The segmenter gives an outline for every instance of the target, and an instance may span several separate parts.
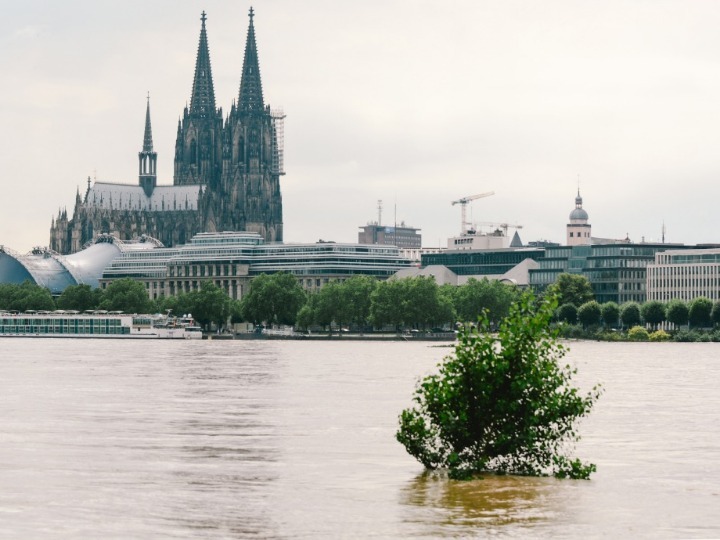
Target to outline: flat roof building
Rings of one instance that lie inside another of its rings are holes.
[[[665,302],[675,299],[679,299],[687,302],[702,296],[715,301],[720,300],[720,247],[704,249],[670,250],[656,254],[654,262],[650,263],[647,268],[647,299]]]
[[[419,233],[420,229],[407,226],[403,222],[398,226],[384,226],[377,223],[373,223],[360,227],[361,230],[358,235],[358,243],[363,244],[394,245],[406,249],[421,249],[422,237]]]
[[[231,298],[240,299],[245,293],[252,279],[263,273],[287,272],[296,276],[305,289],[320,288],[331,280],[344,280],[355,275],[367,275],[382,279],[390,277],[403,268],[410,266],[410,262],[402,257],[398,248],[393,246],[323,242],[304,244],[265,244],[260,234],[248,232],[222,232],[218,233],[201,233],[193,237],[189,244],[172,248],[159,248],[150,253],[132,253],[116,258],[105,271],[100,281],[103,287],[117,278],[131,277],[144,283],[150,297],[170,296],[200,289],[203,283],[210,282],[224,289]]]

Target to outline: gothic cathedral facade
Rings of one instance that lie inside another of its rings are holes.
[[[77,192],[73,217],[69,218],[66,210],[61,210],[52,223],[50,234],[50,248],[60,253],[74,253],[101,233],[112,234],[121,239],[130,239],[145,235],[156,238],[167,246],[182,245],[198,232],[241,231],[257,232],[268,242],[281,242],[283,238],[282,203],[279,178],[283,173],[283,114],[264,104],[254,26],[254,14],[251,8],[238,100],[233,103],[227,116],[216,106],[204,11],[201,18],[202,23],[190,104],[186,106],[178,123],[172,186],[157,185],[157,153],[153,150],[149,97],[146,111],[145,130],[142,150],[139,154],[139,177],[136,185],[89,181],[84,198]]]

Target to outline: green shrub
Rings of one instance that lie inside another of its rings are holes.
[[[649,340],[653,342],[658,342],[667,341],[670,339],[670,335],[662,329],[656,331],[649,334]]]
[[[699,333],[693,330],[682,329],[674,333],[672,337],[673,341],[680,342],[695,342],[699,340]]]
[[[557,342],[557,332],[550,329],[549,323],[556,305],[555,298],[537,300],[527,292],[512,306],[497,335],[499,346],[491,334],[487,317],[482,317],[477,327],[464,326],[460,329],[454,353],[439,364],[439,373],[426,377],[416,386],[413,408],[402,411],[396,439],[428,469],[447,468],[451,478],[467,478],[484,471],[530,475],[554,474],[559,477],[588,478],[596,466],[567,458],[568,444],[578,440],[575,422],[589,413],[600,392],[598,386],[584,396],[571,384],[575,369],[557,364],[567,350]]]
[[[634,341],[649,341],[649,334],[647,330],[643,327],[639,326],[634,326],[627,333],[629,340]]]
[[[711,342],[712,340],[710,333],[704,332],[698,332],[697,340],[695,341],[702,342]]]

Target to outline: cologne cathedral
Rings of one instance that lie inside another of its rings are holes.
[[[149,97],[147,105],[143,145],[139,156],[139,178],[135,185],[89,181],[84,198],[78,190],[72,219],[63,209],[53,221],[50,232],[50,248],[62,254],[77,252],[98,234],[108,233],[126,240],[146,235],[157,239],[167,246],[182,245],[198,232],[239,231],[257,232],[268,242],[281,242],[283,237],[282,204],[279,178],[283,173],[283,114],[264,104],[253,20],[254,14],[251,7],[238,100],[233,103],[227,116],[216,106],[204,12],[202,20],[190,105],[186,106],[178,123],[174,159],[173,186],[157,185],[157,154],[153,148]]]

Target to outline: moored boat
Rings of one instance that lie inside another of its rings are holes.
[[[177,318],[161,315],[130,315],[113,312],[99,311],[82,313],[70,311],[46,312],[0,313],[0,337],[30,337],[111,338],[166,339],[202,339],[202,331],[191,318]]]

